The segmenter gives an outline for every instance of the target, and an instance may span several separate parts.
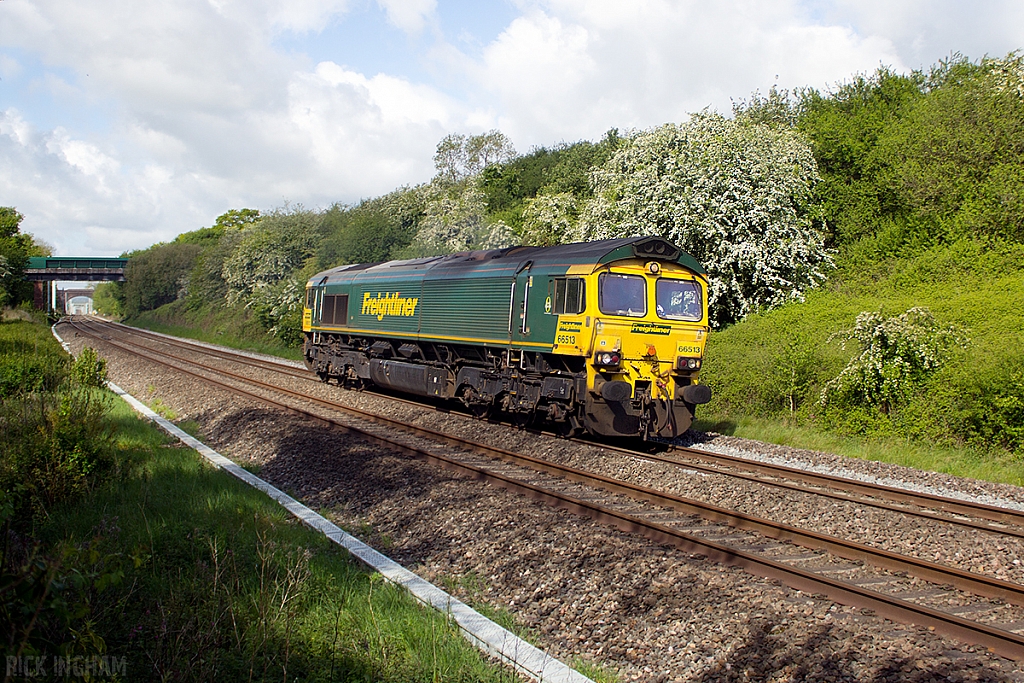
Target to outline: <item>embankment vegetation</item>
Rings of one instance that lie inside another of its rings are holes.
[[[104,388],[105,363],[87,348],[74,362],[58,345],[43,322],[0,322],[0,619],[1,648],[6,662],[22,662],[22,670],[60,678],[58,660],[68,669],[111,680],[514,681],[510,673],[487,662],[441,614],[417,604],[408,594],[380,580],[319,534],[302,527],[271,499],[207,464],[197,453],[180,447]]]
[[[264,214],[247,209],[229,212],[207,227],[133,255],[127,283],[108,286],[107,298],[131,321],[206,330],[206,335],[293,349],[299,342],[301,291],[311,273],[336,265],[516,244],[551,244],[613,236],[655,234],[669,238],[702,260],[711,272],[712,333],[703,378],[716,392],[701,424],[739,433],[754,419],[820,433],[980,449],[997,459],[1024,454],[1024,337],[1020,308],[1024,241],[1024,58],[1016,54],[973,61],[957,55],[923,71],[903,75],[883,67],[828,90],[772,91],[737,101],[728,116],[705,110],[680,123],[626,132],[611,129],[603,138],[517,153],[499,131],[472,136],[450,135],[438,144],[435,177],[428,183],[320,211],[291,206]]]

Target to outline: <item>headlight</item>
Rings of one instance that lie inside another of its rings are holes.
[[[595,365],[608,367],[611,366],[618,366],[621,360],[618,352],[599,352],[595,354],[594,361]]]
[[[689,371],[698,370],[701,365],[701,358],[685,357],[678,357],[676,366],[679,371]]]

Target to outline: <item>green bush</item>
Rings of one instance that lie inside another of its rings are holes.
[[[156,244],[146,249],[130,253],[125,270],[125,282],[121,289],[123,296],[123,311],[128,317],[143,311],[150,310],[187,296],[190,273],[203,249],[199,245],[187,243]]]
[[[741,323],[711,333],[701,381],[711,386],[715,398],[708,408],[716,416],[745,415],[764,417],[803,415],[812,412],[823,385],[843,368],[850,356],[838,346],[827,341],[831,332],[840,328],[847,316],[855,312],[837,304],[830,292],[820,291],[809,292],[806,303],[792,303],[771,311],[751,315]]]
[[[70,378],[73,383],[83,387],[95,387],[100,388],[105,386],[107,380],[106,365],[106,359],[101,359],[92,347],[85,347],[71,365]]]
[[[20,525],[30,525],[34,519],[46,516],[54,504],[79,494],[90,487],[113,467],[112,428],[105,416],[109,406],[109,395],[97,389],[105,380],[105,361],[88,348],[73,363],[43,324],[18,321],[0,324],[0,488],[10,494],[7,503],[14,507],[13,519]]]
[[[138,551],[131,557],[117,550],[111,535],[112,529],[99,529],[84,543],[64,543],[48,546],[13,529],[11,524],[15,511],[8,495],[0,490],[0,525],[7,541],[0,553],[0,627],[4,636],[0,649],[4,655],[82,657],[105,654],[107,644],[96,629],[96,619],[122,612],[132,595],[114,592],[131,566],[140,566],[144,558]]]
[[[104,417],[109,407],[108,396],[94,389],[77,388],[64,385],[56,392],[41,392],[0,402],[0,451],[4,454],[0,464],[0,489],[17,492],[14,500],[18,519],[28,523],[34,518],[45,517],[54,504],[79,494],[87,489],[113,465],[112,440],[112,427]]]
[[[0,399],[17,396],[38,391],[54,391],[65,379],[68,371],[69,359],[59,347],[54,348],[49,345],[39,347],[29,342],[0,339]]]
[[[826,286],[809,294],[806,301],[755,315],[711,335],[701,379],[712,387],[715,396],[701,416],[718,421],[743,417],[790,418],[841,433],[910,438],[927,442],[1024,451],[1024,416],[1020,409],[1020,378],[1024,370],[1024,278],[1024,245],[994,240],[965,240],[933,247],[914,257],[846,265]],[[840,409],[824,410],[819,402],[823,388],[860,355],[860,348],[844,348],[833,336],[854,326],[858,314],[866,310],[900,311],[917,306],[929,308],[940,328],[956,327],[971,342],[967,349],[949,349],[948,361],[906,383],[886,415],[878,402],[849,394]]]

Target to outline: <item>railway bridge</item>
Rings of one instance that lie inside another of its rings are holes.
[[[125,281],[124,271],[129,258],[117,257],[31,257],[24,273],[25,278],[34,283],[34,305],[39,309],[58,310],[58,298],[57,281]],[[46,291],[46,283],[49,283],[49,292]]]

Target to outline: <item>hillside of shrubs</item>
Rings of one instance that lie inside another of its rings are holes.
[[[452,134],[438,143],[433,180],[349,205],[338,204],[322,210],[290,205],[268,212],[240,208],[222,215],[215,224],[132,254],[126,284],[104,286],[98,295],[101,308],[130,322],[293,354],[300,341],[300,296],[307,277],[330,266],[520,244],[544,245],[617,236],[657,234],[670,239],[704,262],[711,275],[712,334],[703,378],[716,393],[704,416],[719,421],[746,415],[792,422],[840,434],[882,436],[1024,453],[1024,258],[1024,59],[1016,52],[1001,59],[953,56],[925,70],[902,75],[884,67],[826,90],[771,91],[735,101],[732,112],[697,111],[686,121],[644,130],[610,130],[603,138],[517,152],[500,131],[468,136]]]

